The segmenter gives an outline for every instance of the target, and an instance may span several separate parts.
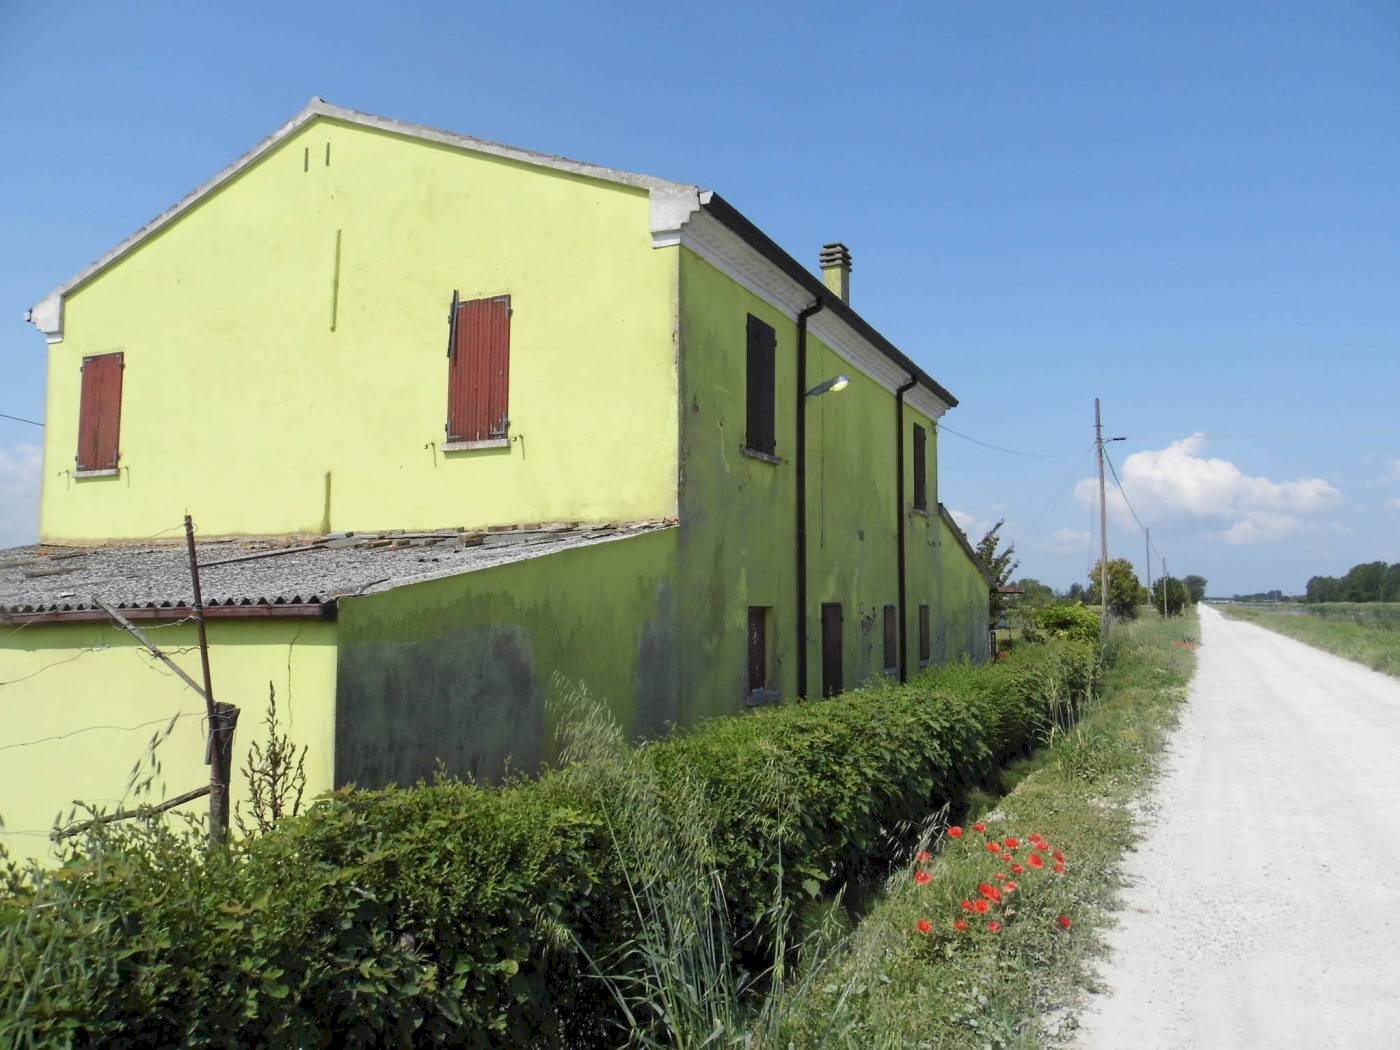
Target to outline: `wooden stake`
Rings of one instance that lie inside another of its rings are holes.
[[[186,513],[184,521],[193,594],[193,608],[196,620],[209,731],[206,760],[210,766],[210,814],[209,845],[211,849],[221,848],[227,840],[230,819],[228,791],[233,735],[239,710],[232,704],[216,703],[213,697],[206,628],[192,518]]]

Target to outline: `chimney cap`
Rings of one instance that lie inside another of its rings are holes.
[[[830,242],[822,246],[820,253],[820,264],[823,269],[835,267],[841,267],[848,270],[852,268],[851,254],[849,249],[843,242]]]

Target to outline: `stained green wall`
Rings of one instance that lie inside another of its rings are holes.
[[[682,710],[691,717],[742,710],[747,694],[747,608],[753,604],[773,607],[778,681],[784,699],[796,696],[795,436],[796,323],[687,249],[680,262],[681,343],[680,560],[682,663]],[[850,687],[883,671],[883,608],[898,601],[894,396],[813,337],[808,338],[807,380],[810,386],[841,372],[852,378],[849,387],[808,401],[808,696],[821,692],[820,607],[824,601],[840,602],[845,610],[844,655],[846,684]],[[905,438],[908,667],[918,669],[918,605],[930,604],[936,626],[940,611],[935,431],[929,419],[905,405]],[[782,462],[774,464],[745,455],[746,319],[751,312],[776,330],[776,451]],[[913,511],[913,424],[928,431],[929,514]]]
[[[673,528],[545,555],[443,579],[405,586],[377,595],[343,599],[340,606],[336,754],[336,782],[371,786],[410,783],[433,774],[440,760],[448,772],[495,781],[509,768],[529,772],[552,753],[548,701],[556,693],[550,677],[557,672],[602,699],[633,738],[660,735],[679,714],[675,583],[677,531]]]

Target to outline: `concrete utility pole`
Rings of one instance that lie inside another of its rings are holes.
[[[1168,605],[1167,601],[1168,585],[1169,578],[1168,573],[1167,564],[1163,556],[1162,561],[1163,567],[1162,571],[1163,595],[1163,615],[1165,620],[1168,616]]]
[[[1144,526],[1145,538],[1146,585],[1149,598],[1149,605],[1151,602],[1150,593],[1152,584],[1151,573],[1151,564],[1150,560],[1151,556],[1150,527]]]
[[[1107,591],[1108,571],[1107,567],[1108,559],[1105,475],[1104,468],[1104,446],[1101,421],[1100,400],[1095,398],[1095,422],[1100,508],[1101,557],[1100,566],[1101,640],[1106,642],[1109,630]]]

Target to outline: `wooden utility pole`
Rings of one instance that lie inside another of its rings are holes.
[[[197,625],[208,731],[205,759],[210,768],[210,813],[209,844],[211,849],[222,847],[227,840],[230,818],[228,793],[234,729],[240,712],[234,704],[215,703],[212,687],[206,629],[192,519],[187,513],[184,520],[193,593],[193,608]]]
[[[1100,498],[1100,521],[1101,551],[1100,570],[1101,640],[1106,642],[1109,628],[1107,591],[1108,573],[1108,563],[1106,497],[1104,463],[1104,446],[1101,421],[1100,400],[1095,398],[1095,421],[1099,492]]]

